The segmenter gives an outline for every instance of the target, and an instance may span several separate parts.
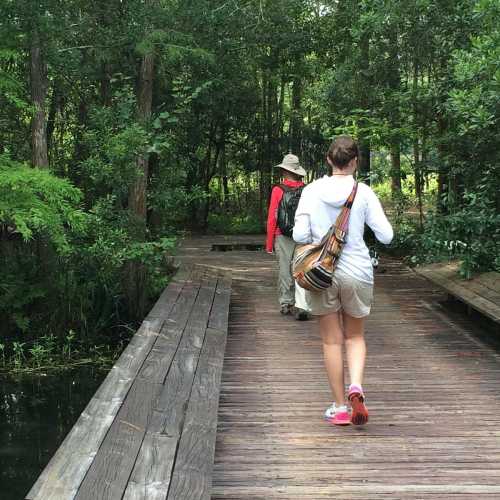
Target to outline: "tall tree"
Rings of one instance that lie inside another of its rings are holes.
[[[147,126],[151,118],[153,89],[154,69],[154,61],[155,57],[153,52],[148,52],[142,56],[138,81],[137,104],[137,116],[138,120],[142,125]],[[130,188],[129,197],[129,208],[143,230],[145,230],[147,209],[147,187],[149,175],[149,153],[141,153],[137,159],[137,168],[138,174],[136,179]]]
[[[32,162],[33,166],[44,168],[48,167],[47,138],[47,127],[46,102],[48,86],[47,75],[47,68],[38,24],[39,20],[36,14],[32,17],[31,28],[30,53],[30,73],[31,95],[34,109],[31,126]]]

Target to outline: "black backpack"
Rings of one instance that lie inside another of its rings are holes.
[[[293,188],[280,183],[279,187],[283,190],[283,195],[278,207],[277,220],[277,224],[282,234],[291,238],[294,225],[295,214],[301,195],[304,186]]]

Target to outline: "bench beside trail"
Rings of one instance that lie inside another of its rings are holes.
[[[231,272],[191,265],[189,272],[184,265],[159,299],[26,497],[30,500],[109,499],[145,500],[168,499],[210,499],[211,480],[215,446],[220,382],[226,342],[231,288]]]
[[[424,266],[415,267],[415,271],[426,278],[434,284],[442,289],[450,296],[466,304],[470,310],[471,308],[483,314],[495,322],[500,323],[500,273],[496,272],[481,273],[467,280],[460,278],[458,272],[460,264],[457,260],[449,263],[436,263]]]

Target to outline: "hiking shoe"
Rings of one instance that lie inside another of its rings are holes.
[[[349,389],[348,398],[351,404],[352,412],[351,418],[351,422],[355,425],[363,425],[368,422],[368,418],[369,416],[368,411],[364,403],[365,398],[361,386],[355,385],[352,384]]]
[[[339,406],[337,407],[335,403],[331,403],[333,404],[325,410],[324,417],[329,423],[336,425],[348,425],[352,422],[346,405]]]
[[[286,315],[291,314],[293,306],[289,304],[283,304],[285,305],[281,305],[280,312],[282,315]]]
[[[295,314],[295,319],[299,321],[306,321],[310,319],[310,315],[309,315],[308,311],[302,309],[298,309],[297,307]]]

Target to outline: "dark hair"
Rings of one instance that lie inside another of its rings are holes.
[[[344,135],[338,137],[333,141],[328,150],[327,156],[335,167],[342,169],[354,158],[359,157],[359,151],[357,143],[349,136]]]
[[[280,169],[281,171],[281,175],[284,177],[289,176],[292,180],[296,181],[300,181],[302,178],[301,176],[295,173],[289,171],[285,169]]]

